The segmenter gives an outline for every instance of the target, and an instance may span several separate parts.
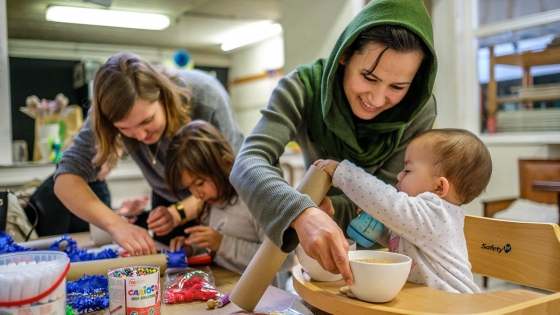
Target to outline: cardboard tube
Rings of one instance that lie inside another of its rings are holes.
[[[26,242],[16,243],[19,245],[26,248],[47,249],[55,242],[60,240],[61,239],[60,235],[55,237],[51,237],[38,239]]]
[[[266,238],[261,245],[245,271],[242,275],[229,296],[231,302],[246,311],[252,312],[262,297],[266,290],[285,260],[288,254],[283,252],[270,240]],[[331,185],[331,177],[325,172],[318,168],[311,166],[305,175],[297,189],[300,193],[308,195],[315,204],[319,205],[329,189]]]
[[[109,269],[136,266],[144,266],[148,265],[153,266],[159,266],[161,274],[164,273],[167,266],[167,256],[164,254],[155,254],[157,255],[136,256],[134,257],[118,258],[78,262],[71,263],[70,268],[66,276],[66,281],[72,281],[81,278],[84,274],[91,275],[96,274],[107,275]]]

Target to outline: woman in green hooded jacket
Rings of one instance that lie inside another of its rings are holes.
[[[424,130],[431,129],[436,116],[436,106],[432,91],[437,69],[437,62],[434,47],[431,21],[422,0],[371,0],[349,24],[339,38],[328,59],[320,59],[309,65],[303,65],[279,81],[259,122],[246,139],[233,168],[230,178],[234,186],[270,239],[285,252],[291,252],[300,241],[306,253],[318,261],[324,269],[334,273],[340,272],[347,283],[353,283],[346,252],[348,245],[343,231],[355,216],[357,207],[337,189],[331,189],[318,209],[307,195],[300,194],[283,179],[279,161],[288,142],[295,141],[301,148],[306,169],[318,159],[349,160],[389,184],[396,185],[396,175],[403,169],[405,149],[413,137]],[[334,218],[329,216],[334,209]]]

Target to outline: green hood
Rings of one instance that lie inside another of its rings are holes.
[[[391,156],[397,148],[406,127],[418,114],[430,99],[437,70],[437,62],[433,46],[433,35],[431,21],[422,0],[371,0],[349,24],[339,38],[328,59],[319,59],[315,63],[298,67],[298,73],[306,89],[307,101],[305,108],[305,119],[311,139],[324,151],[328,158],[338,160],[346,159],[362,167],[368,168],[381,164]],[[407,94],[400,103],[369,121],[354,119],[351,109],[342,87],[342,75],[337,73],[344,51],[362,31],[377,25],[397,25],[405,27],[419,36],[426,44],[433,56],[425,56],[431,63],[431,68],[427,71],[417,73]]]

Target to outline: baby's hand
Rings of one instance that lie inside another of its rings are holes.
[[[321,169],[331,176],[332,178],[334,175],[334,173],[340,162],[332,160],[317,160],[313,165]]]
[[[335,212],[335,210],[332,204],[332,202],[330,198],[326,196],[325,196],[319,205],[319,209],[320,209],[330,216],[331,218],[334,216]]]

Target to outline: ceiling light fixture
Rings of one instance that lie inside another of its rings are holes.
[[[166,28],[170,25],[170,21],[169,17],[161,14],[144,13],[125,11],[120,11],[105,9],[96,9],[59,6],[49,6],[46,11],[46,20],[50,21],[91,25],[130,28],[152,30],[162,30]]]
[[[269,21],[265,21],[261,22],[253,23],[243,27],[239,28],[226,34],[225,34],[223,43],[220,48],[224,51],[232,50],[236,48],[254,43],[272,37],[281,33],[282,32],[282,28],[280,24]]]

